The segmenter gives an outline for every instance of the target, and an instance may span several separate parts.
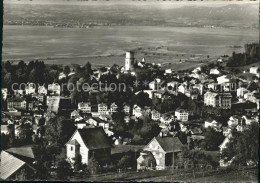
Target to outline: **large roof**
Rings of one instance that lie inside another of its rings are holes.
[[[35,158],[31,147],[27,146],[28,147],[25,146],[21,147],[10,148],[5,151],[15,156],[16,155],[25,157],[34,159]]]
[[[1,154],[1,159],[0,174],[0,178],[6,180],[4,179],[8,179],[11,176],[18,170],[26,164],[25,162],[4,151],[2,151]]]
[[[183,146],[183,145],[179,139],[178,137],[163,137],[157,136],[159,137],[155,137],[155,138],[158,142],[162,148],[165,152],[174,152],[172,151],[177,152],[182,151],[181,147]]]
[[[84,142],[88,149],[92,150],[97,149],[111,148],[112,146],[108,138],[103,129],[104,128],[88,128],[78,129],[78,131],[82,138]]]

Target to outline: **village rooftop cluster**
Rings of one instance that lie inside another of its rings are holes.
[[[259,108],[259,66],[252,66],[241,74],[252,75],[252,80],[230,73],[226,69],[226,63],[229,57],[220,57],[212,63],[199,66],[191,70],[181,71],[176,71],[170,68],[162,69],[160,64],[148,63],[145,58],[138,62],[134,57],[134,52],[128,51],[125,57],[125,65],[121,67],[116,65],[95,70],[88,65],[88,79],[83,77],[77,78],[78,70],[72,65],[59,72],[55,82],[41,84],[29,82],[22,88],[2,88],[1,133],[6,142],[2,144],[3,149],[1,153],[1,171],[0,178],[4,180],[13,179],[27,180],[42,173],[42,167],[47,166],[35,151],[42,144],[42,150],[53,147],[53,157],[45,158],[47,162],[52,162],[46,172],[54,176],[52,172],[60,168],[60,164],[54,161],[59,159],[62,163],[67,162],[75,172],[86,172],[89,166],[89,174],[102,173],[103,169],[114,166],[138,171],[151,169],[158,170],[183,168],[193,166],[227,167],[237,158],[235,153],[232,158],[222,155],[227,145],[232,139],[233,133],[243,132],[249,129],[252,124],[259,122],[258,114]],[[114,82],[116,87],[120,83],[124,83],[124,91],[112,91],[113,87],[107,90],[99,90],[102,86],[90,87],[88,91],[64,91],[62,87],[63,81],[68,81],[76,86],[85,82],[93,84],[93,79],[96,83],[101,82],[110,84]],[[197,163],[188,161],[189,157],[185,157],[184,152],[193,150],[203,153],[208,152],[213,152],[211,163]],[[247,159],[246,165],[256,165],[255,159]],[[55,171],[59,175],[63,173]]]

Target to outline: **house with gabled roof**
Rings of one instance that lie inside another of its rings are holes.
[[[151,113],[151,119],[155,121],[159,121],[161,116],[161,113],[156,110],[152,110]]]
[[[84,113],[91,113],[91,104],[88,102],[82,102],[78,103],[78,110],[82,111]]]
[[[117,112],[118,106],[117,107],[116,103],[112,103],[110,106],[110,112],[113,113]]]
[[[0,179],[7,180],[28,180],[32,179],[36,171],[34,167],[33,166],[34,158],[35,160],[34,155],[31,147],[19,147],[15,148],[11,148],[4,151],[1,151],[1,158],[0,175]]]
[[[73,163],[76,156],[81,156],[82,163],[84,164],[88,164],[90,158],[95,158],[99,163],[103,163],[108,161],[110,160],[111,152],[112,145],[108,137],[104,131],[101,127],[97,127],[93,128],[89,127],[85,127],[85,128],[76,130],[70,139],[66,144],[66,156],[69,161]]]
[[[102,103],[98,104],[98,113],[101,114],[108,114],[108,108],[106,104]]]
[[[175,115],[177,119],[177,120],[184,121],[188,121],[189,116],[189,112],[183,109],[179,109],[181,108],[177,109],[175,112]]]
[[[205,121],[204,126],[206,128],[210,127],[216,130],[217,131],[221,131],[221,127],[222,125],[218,122],[215,120],[211,118],[209,118]]]
[[[20,109],[26,109],[26,103],[27,105],[26,100],[25,98],[18,97],[14,97],[12,98],[8,98],[7,101],[7,108],[8,110],[13,108]]]
[[[143,151],[146,151],[151,152],[156,161],[156,168],[157,170],[161,170],[173,165],[173,161],[174,162],[174,166],[177,166],[180,159],[178,155],[179,155],[182,150],[182,148],[183,144],[181,142],[178,137],[168,137],[156,136],[158,137],[154,137],[145,147],[144,145]],[[142,158],[140,156],[137,160],[138,165],[136,166],[141,167],[141,161],[138,161]],[[174,158],[173,160],[173,156],[174,154]]]
[[[81,117],[78,111],[76,110],[75,110],[71,112],[71,119],[76,119]]]

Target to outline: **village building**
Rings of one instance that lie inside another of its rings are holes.
[[[102,103],[100,104],[98,104],[98,112],[100,115],[103,114],[107,114],[108,112],[108,108],[106,104]]]
[[[167,75],[171,75],[173,72],[173,70],[171,69],[165,69],[165,74]]]
[[[243,88],[241,87],[237,89],[237,97],[240,98],[244,98],[244,95],[249,92],[246,88]]]
[[[228,126],[232,128],[236,126],[241,123],[242,118],[239,116],[231,116],[228,121],[227,124],[228,122]]]
[[[36,172],[36,170],[33,166],[33,162],[35,161],[35,158],[31,147],[18,147],[16,148],[12,148],[5,150],[1,151],[1,158],[0,175],[0,179],[5,180],[10,180],[14,181],[15,180],[20,181],[31,180]]]
[[[80,117],[81,117],[78,111],[77,110],[73,110],[75,111],[72,111],[70,117],[71,115],[71,119],[76,119]]]
[[[204,95],[204,105],[209,106],[215,107],[217,108],[230,109],[231,107],[231,101],[232,95],[229,93],[218,93],[207,91]]]
[[[137,169],[139,170],[144,168],[142,164],[146,157],[145,156],[150,152],[151,154],[154,158],[156,162],[156,165],[150,165],[155,167],[158,170],[162,170],[172,166],[176,167],[178,164],[180,160],[179,155],[182,150],[182,148],[183,144],[181,142],[178,137],[165,137],[157,136],[159,137],[154,137],[143,149],[143,154],[141,153],[137,160]]]
[[[256,116],[252,116],[251,114],[251,116],[247,115],[243,115],[242,118],[242,122],[246,123],[244,124],[246,125],[250,125],[255,122],[259,123],[259,118],[256,114]]]
[[[108,162],[110,160],[111,152],[112,145],[109,140],[103,129],[99,127],[95,128],[91,128],[87,127],[89,128],[78,129],[76,130],[70,139],[66,144],[67,153],[66,155],[69,162],[73,163],[75,158],[76,157],[80,155],[81,156],[81,160],[83,164],[88,164],[90,158],[94,158],[101,164]]]
[[[14,109],[26,109],[26,105],[27,103],[25,99],[23,98],[18,97],[14,97],[12,98],[8,98],[7,101],[7,107],[8,111],[10,109],[16,108]]]
[[[222,127],[222,131],[224,132],[222,132],[225,137],[226,137],[231,134],[232,130],[230,127]]]
[[[15,89],[13,90],[14,94],[15,95],[17,95],[15,96],[19,95],[23,96],[25,92],[25,90],[19,89]]]
[[[210,74],[213,75],[219,75],[220,73],[220,71],[216,68],[212,68],[214,69],[210,69]]]
[[[126,114],[130,114],[130,106],[128,105],[124,105],[123,108],[124,113]]]
[[[188,112],[185,110],[181,109],[177,109],[175,112],[176,119],[180,121],[188,121],[189,116],[189,112]]]
[[[233,157],[230,161],[226,162],[225,163],[224,158],[221,157],[223,150],[228,146],[226,145],[230,142],[230,138],[233,136],[231,134],[227,136],[226,137],[223,141],[219,146],[220,150],[220,159],[219,161],[220,167],[226,167],[230,165],[232,163],[233,159]]]
[[[210,127],[216,130],[217,131],[221,131],[221,127],[222,125],[218,122],[217,121],[210,118],[206,120],[204,124],[205,129],[206,128]]]
[[[45,86],[43,85],[44,86],[39,86],[38,89],[38,94],[45,95],[47,95],[47,91],[48,92]]]
[[[78,103],[78,110],[82,111],[84,113],[91,113],[91,104],[88,102],[82,102]]]
[[[7,99],[8,89],[6,88],[2,88],[1,91],[2,92],[2,96],[3,100],[6,100]]]
[[[160,112],[156,111],[157,110],[152,110],[151,113],[151,119],[155,121],[161,120],[160,119],[161,115]]]
[[[163,114],[162,116],[161,114],[160,121],[161,123],[168,126],[170,123],[174,121],[174,116],[169,114]]]
[[[260,67],[251,67],[249,71],[249,73],[257,75],[260,71]]]
[[[59,84],[57,83],[52,83],[54,84],[49,84],[48,87],[48,92],[51,94],[49,95],[60,96],[61,90],[61,88]]]
[[[36,87],[34,83],[27,83],[25,87],[25,94],[27,95],[34,94],[36,91]]]
[[[117,112],[118,106],[114,103],[113,102],[110,106],[110,112],[113,113]]]
[[[133,108],[133,115],[138,118],[142,116],[143,115],[142,112],[143,112],[142,108],[137,105],[134,105]]]

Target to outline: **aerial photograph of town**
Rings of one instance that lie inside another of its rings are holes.
[[[29,0],[3,0],[3,13],[1,71],[1,134],[0,181],[31,181],[143,182],[258,182],[259,141],[260,65],[259,28],[259,0]]]

